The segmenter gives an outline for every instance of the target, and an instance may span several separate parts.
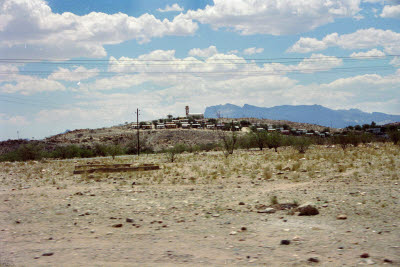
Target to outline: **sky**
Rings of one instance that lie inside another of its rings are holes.
[[[356,108],[366,112],[381,112],[400,115],[400,0],[394,0],[193,0],[118,0],[75,1],[55,0],[0,0],[0,140],[23,138],[40,139],[69,130],[112,126],[136,120],[135,110],[139,108],[140,120],[163,118],[168,115],[183,116],[188,104],[192,113],[202,113],[207,106],[229,103],[239,105],[250,104],[263,107],[282,105],[307,105],[318,104],[334,109],[347,109]]]

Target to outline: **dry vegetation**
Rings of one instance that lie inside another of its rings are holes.
[[[321,264],[325,266],[354,266],[358,264],[400,264],[400,203],[399,171],[400,167],[399,146],[387,143],[377,143],[342,149],[338,147],[312,146],[304,155],[289,147],[281,148],[277,154],[273,149],[259,150],[237,150],[228,159],[220,152],[185,153],[177,155],[172,164],[164,154],[107,158],[96,158],[102,163],[158,163],[162,169],[156,171],[121,173],[96,173],[88,175],[72,175],[75,164],[84,164],[92,159],[58,161],[0,162],[1,240],[0,265],[32,266],[37,265],[79,265],[83,266],[98,265],[130,266],[157,265],[242,265],[301,266],[309,264]],[[315,216],[299,216],[294,207],[307,202],[315,204],[320,213]],[[260,213],[269,207],[275,207],[276,213]],[[290,240],[290,245],[281,245],[281,240]],[[336,219],[341,214],[347,216],[345,220]],[[368,253],[369,257],[361,258],[362,253]]]

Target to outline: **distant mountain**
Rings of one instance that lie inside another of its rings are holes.
[[[350,125],[354,126],[355,125],[369,124],[373,121],[379,125],[400,121],[400,115],[391,115],[377,112],[369,113],[357,109],[341,110],[334,110],[318,105],[285,105],[268,108],[264,107],[259,107],[246,104],[242,107],[231,104],[227,104],[221,105],[207,107],[205,111],[205,118],[217,118],[219,113],[221,117],[228,118],[255,118],[277,120],[286,120],[295,122],[316,124],[328,127],[343,128]]]

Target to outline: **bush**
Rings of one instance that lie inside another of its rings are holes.
[[[312,144],[312,140],[310,138],[306,137],[294,137],[290,140],[291,145],[300,153],[304,154],[308,149],[311,144]]]
[[[273,134],[268,134],[266,140],[266,144],[269,149],[271,149],[273,148],[277,153],[277,149],[282,146],[284,145],[284,141],[285,141],[282,135],[278,133],[271,133]]]
[[[399,142],[400,140],[400,131],[396,130],[391,131],[389,133],[389,137],[392,142],[396,145],[396,144],[400,144]]]
[[[182,153],[188,149],[186,145],[184,144],[179,143],[170,148],[165,151],[168,159],[168,161],[173,162],[175,161],[176,157],[177,154],[181,154]]]
[[[21,145],[15,150],[0,156],[0,161],[22,161],[35,160],[39,160],[41,159],[46,155],[43,145],[38,144],[34,144],[30,143],[32,144],[25,144]]]

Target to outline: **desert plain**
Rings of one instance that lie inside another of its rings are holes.
[[[400,147],[389,143],[372,143],[344,149],[339,147],[311,146],[304,155],[290,148],[255,150],[236,150],[227,159],[221,151],[185,153],[176,156],[175,162],[170,162],[165,154],[155,154],[87,159],[30,161],[26,162],[0,162],[0,266],[259,266],[344,266],[375,265],[400,266]],[[127,163],[136,164],[155,164],[160,166],[159,170],[116,173],[73,174],[75,166],[94,162],[105,164]],[[318,210],[317,215],[301,216],[297,207],[307,203]]]

